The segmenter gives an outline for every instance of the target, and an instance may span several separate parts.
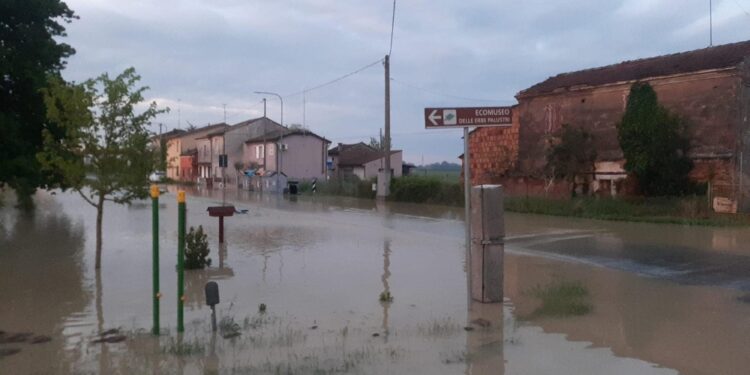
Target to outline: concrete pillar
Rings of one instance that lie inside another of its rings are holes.
[[[470,293],[473,300],[484,303],[502,303],[503,295],[504,218],[502,186],[497,185],[482,185],[472,187],[471,196],[471,233],[470,264],[469,270],[470,274]]]

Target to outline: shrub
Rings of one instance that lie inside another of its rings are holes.
[[[208,256],[210,252],[207,239],[207,235],[204,232],[202,226],[199,226],[197,230],[191,226],[186,236],[185,263],[185,269],[201,269],[211,264],[211,260]]]
[[[642,193],[648,196],[683,195],[693,191],[688,175],[694,165],[687,155],[689,142],[684,121],[659,104],[656,93],[648,83],[635,83],[631,88],[625,112],[618,126],[618,140],[626,161],[624,169],[636,177]]]
[[[446,181],[435,177],[423,176],[404,176],[406,177],[395,178],[391,180],[390,193],[390,200],[420,203],[425,203],[449,205],[463,205],[463,191],[459,181]]]

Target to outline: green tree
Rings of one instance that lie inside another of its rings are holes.
[[[32,196],[37,187],[44,186],[53,176],[43,175],[35,156],[43,147],[42,130],[46,128],[51,136],[59,138],[62,131],[54,125],[48,123],[41,89],[46,87],[49,76],[60,77],[60,71],[65,67],[64,59],[76,52],[68,44],[58,42],[59,38],[65,36],[65,29],[61,23],[68,23],[77,18],[64,2],[57,0],[2,0],[0,4],[0,161],[0,185],[7,184],[14,189],[18,197],[19,206],[28,209],[33,206]]]
[[[370,137],[369,144],[369,146],[377,150],[383,150],[382,140],[378,139],[377,139],[374,137]]]
[[[189,231],[186,235],[185,239],[186,243],[185,256],[185,269],[201,269],[211,265],[211,259],[209,258],[210,250],[208,243],[207,236],[204,232],[202,226],[199,226],[197,230],[193,227],[190,227]]]
[[[593,136],[581,127],[575,127],[565,124],[560,130],[558,136],[551,144],[547,156],[547,166],[548,174],[555,178],[561,178],[573,183],[573,188],[572,193],[575,193],[575,183],[578,178],[584,179],[584,187],[588,187],[588,181],[590,176],[594,171],[594,165],[597,156],[593,141]]]
[[[147,175],[153,170],[155,158],[149,140],[149,133],[146,127],[156,115],[167,110],[159,110],[153,101],[141,114],[134,113],[135,107],[143,101],[143,93],[147,87],[135,87],[140,78],[131,67],[112,79],[106,74],[79,84],[67,84],[58,79],[52,79],[48,89],[43,90],[48,117],[64,130],[64,137],[58,141],[49,131],[44,131],[44,150],[36,155],[44,170],[59,175],[64,186],[70,187],[79,193],[84,200],[97,210],[96,229],[96,270],[101,267],[102,231],[103,208],[106,200],[119,204],[129,203],[134,199],[148,197]]]
[[[642,193],[650,196],[679,195],[687,193],[692,186],[687,176],[693,166],[692,162],[687,156],[689,145],[684,122],[678,117],[659,104],[656,93],[648,83],[635,83],[631,88],[625,112],[621,121],[618,125],[618,139],[626,161],[624,169],[636,177]]]

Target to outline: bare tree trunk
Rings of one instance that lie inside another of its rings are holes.
[[[102,228],[103,212],[104,196],[100,194],[96,208],[97,209],[96,230],[96,254],[95,269],[98,270],[101,268],[101,262],[102,240]]]

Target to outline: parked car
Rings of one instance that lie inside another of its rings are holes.
[[[164,180],[165,178],[165,172],[161,171],[155,171],[149,176],[149,180],[152,182],[160,182]]]

